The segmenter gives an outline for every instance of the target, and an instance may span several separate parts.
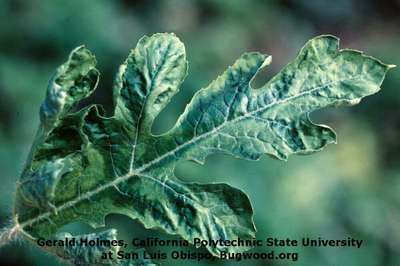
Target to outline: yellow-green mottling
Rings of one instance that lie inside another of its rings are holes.
[[[2,240],[17,232],[29,239],[44,238],[55,238],[58,230],[64,225],[78,221],[87,223],[97,228],[103,226],[105,215],[112,213],[123,214],[140,221],[147,228],[157,228],[191,241],[195,238],[206,239],[247,239],[255,237],[252,206],[246,194],[226,184],[203,184],[182,182],[174,176],[174,168],[180,161],[189,160],[202,163],[209,154],[222,153],[245,159],[255,160],[265,153],[284,160],[291,154],[303,154],[318,151],[328,144],[336,142],[336,134],[329,127],[312,123],[308,117],[311,112],[325,107],[356,104],[364,97],[378,92],[385,75],[390,66],[355,50],[338,50],[338,39],[333,36],[319,36],[307,42],[296,58],[261,88],[251,88],[251,82],[259,70],[272,62],[270,56],[255,52],[244,54],[227,70],[207,87],[198,91],[172,129],[162,135],[151,135],[152,122],[178,91],[187,73],[187,64],[184,46],[175,35],[164,33],[142,38],[118,72],[113,92],[115,111],[111,117],[106,116],[101,105],[91,105],[75,112],[74,107],[95,90],[99,77],[94,56],[84,46],[73,50],[67,62],[60,66],[50,82],[45,99],[40,110],[41,124],[26,165],[18,184],[14,216],[14,227],[2,235]],[[98,252],[66,250],[59,255],[76,264],[89,265],[98,264]],[[217,256],[222,251],[239,252],[247,249],[242,247],[218,247],[208,247],[209,252]],[[112,230],[97,235],[115,237],[116,231]],[[114,261],[109,263],[118,264],[123,262]]]

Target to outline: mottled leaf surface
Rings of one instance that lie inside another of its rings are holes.
[[[89,242],[91,241],[98,242],[103,241],[103,243],[108,243],[105,241],[118,241],[117,237],[117,233],[115,229],[111,229],[103,232],[74,236],[68,233],[60,233],[56,235],[56,240],[67,241],[75,238],[77,242],[77,245],[71,246],[56,246],[52,251],[63,259],[75,265],[84,266],[89,266],[93,265],[100,266],[107,266],[111,265],[120,266],[157,266],[148,259],[146,259],[141,256],[137,259],[132,259],[119,260],[115,258],[106,260],[102,259],[103,253],[113,252],[115,254],[122,249],[118,246],[97,245],[89,246],[79,244],[80,239],[83,239]],[[137,254],[143,254],[141,253],[136,250]]]
[[[72,52],[67,62],[60,67],[50,82],[46,97],[41,108],[41,124],[25,169],[18,184],[15,216],[21,231],[30,238],[53,238],[62,226],[77,221],[88,223],[94,227],[102,227],[106,214],[117,213],[137,219],[147,228],[157,228],[171,234],[175,234],[192,242],[193,238],[210,239],[248,239],[256,237],[249,198],[243,192],[226,184],[208,184],[186,183],[174,176],[174,168],[180,161],[191,160],[202,163],[209,154],[222,153],[245,159],[255,160],[265,153],[285,160],[290,154],[312,153],[337,140],[335,134],[329,127],[310,122],[309,113],[325,107],[357,104],[363,97],[377,92],[390,66],[354,50],[338,50],[338,39],[332,36],[321,36],[308,41],[296,58],[261,88],[252,88],[251,83],[258,71],[271,62],[270,56],[255,52],[242,55],[237,61],[207,87],[198,91],[172,129],[162,135],[151,135],[152,122],[178,91],[187,73],[187,62],[183,45],[174,34],[156,34],[141,39],[120,68],[116,78],[113,94],[115,107],[113,116],[106,116],[101,106],[94,104],[74,112],[75,105],[94,91],[98,81],[95,58],[85,47],[79,47]],[[222,250],[238,252],[246,249],[241,247],[218,247],[208,247],[211,254],[218,255]],[[99,262],[96,257],[90,258],[82,251],[70,250],[68,255],[78,254],[89,261]]]

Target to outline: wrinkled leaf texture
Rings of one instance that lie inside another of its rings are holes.
[[[306,43],[296,58],[261,88],[252,88],[251,83],[258,71],[271,62],[271,57],[257,52],[245,53],[218,78],[196,93],[172,129],[161,135],[152,135],[151,130],[153,121],[178,91],[187,73],[187,64],[184,46],[174,34],[163,33],[143,37],[120,68],[113,88],[114,114],[107,117],[101,105],[90,105],[75,112],[74,106],[95,91],[99,78],[95,57],[83,45],[72,51],[66,63],[60,66],[48,86],[46,97],[40,109],[41,124],[17,189],[15,218],[22,232],[32,240],[39,237],[53,238],[61,227],[72,222],[85,222],[96,228],[104,226],[105,215],[112,213],[123,214],[138,220],[147,228],[157,228],[192,242],[194,238],[207,239],[250,239],[255,237],[252,207],[247,194],[224,183],[206,184],[181,182],[174,174],[176,164],[188,159],[202,164],[208,155],[216,153],[229,154],[237,158],[256,160],[264,153],[282,160],[293,154],[306,154],[321,150],[325,145],[336,142],[336,135],[330,127],[311,123],[309,113],[325,107],[357,104],[364,97],[378,92],[386,72],[390,67],[371,57],[355,50],[339,50],[337,37],[326,35],[317,37]],[[83,251],[69,250],[63,255],[75,262],[78,255],[85,264],[99,263],[97,258],[86,257]],[[209,252],[217,256],[221,251],[242,252],[246,247],[208,247]]]

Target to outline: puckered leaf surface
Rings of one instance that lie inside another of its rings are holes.
[[[85,47],[79,47],[72,52],[67,62],[60,66],[50,83],[45,100],[41,108],[41,124],[26,167],[19,181],[15,213],[20,230],[31,238],[43,237],[51,239],[62,226],[72,222],[81,221],[100,228],[107,214],[118,213],[137,219],[147,228],[158,228],[192,242],[194,238],[207,239],[248,239],[256,237],[252,216],[252,208],[248,197],[241,191],[226,184],[203,184],[183,182],[173,175],[176,164],[185,159],[202,163],[209,154],[223,153],[244,159],[257,160],[263,153],[285,160],[290,154],[309,153],[321,150],[325,146],[336,141],[335,132],[328,127],[311,123],[309,113],[325,107],[356,104],[364,97],[378,92],[389,66],[375,59],[353,50],[338,50],[338,39],[332,36],[320,36],[309,41],[301,50],[298,56],[279,73],[261,88],[251,88],[251,82],[259,70],[271,62],[270,56],[254,52],[244,54],[220,76],[207,87],[197,92],[173,128],[165,134],[156,136],[150,133],[154,119],[178,91],[186,75],[187,69],[184,46],[174,34],[157,34],[141,39],[119,70],[114,87],[115,112],[111,117],[106,117],[101,106],[92,104],[76,112],[72,111],[78,102],[93,93],[98,81],[95,57]],[[241,252],[245,247],[208,247],[212,254],[217,255],[222,251]],[[72,249],[66,254],[74,254]]]

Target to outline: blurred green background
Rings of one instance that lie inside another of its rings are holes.
[[[84,44],[96,54],[102,77],[96,93],[87,101],[104,104],[108,111],[112,111],[111,88],[116,70],[141,36],[159,32],[175,32],[185,44],[190,65],[189,74],[180,92],[156,121],[153,133],[163,133],[172,126],[194,92],[205,86],[245,51],[255,50],[273,55],[273,64],[259,74],[254,84],[262,84],[281,69],[297,52],[308,39],[320,34],[330,33],[340,37],[342,47],[362,50],[388,63],[400,65],[400,1],[348,0],[327,1],[315,0],[282,0],[278,1],[246,0],[205,1],[195,0],[134,1],[78,0],[0,0],[0,221],[2,226],[7,225],[11,214],[15,184],[24,163],[38,123],[38,112],[49,78],[74,47]],[[269,236],[287,238],[315,237],[334,238],[354,237],[363,239],[365,244],[361,249],[298,248],[300,261],[246,261],[241,263],[217,261],[212,265],[346,265],[391,266],[400,265],[400,134],[400,68],[390,71],[379,94],[366,98],[359,106],[336,109],[327,109],[311,115],[314,121],[332,126],[338,132],[338,145],[331,145],[321,152],[308,156],[292,156],[287,163],[265,156],[258,162],[240,160],[220,155],[210,157],[203,167],[190,162],[179,165],[176,174],[184,180],[207,182],[226,182],[245,191],[252,200],[259,239]],[[0,249],[0,265],[63,265],[55,258],[22,241]],[[154,230],[146,230],[137,222],[118,215],[109,215],[107,219],[107,227],[118,227],[121,238],[156,236],[166,238],[170,236]],[[85,225],[75,224],[68,227],[75,232],[94,231]],[[163,265],[188,265],[187,261],[176,262],[168,261]],[[194,264],[209,265],[209,261]]]

